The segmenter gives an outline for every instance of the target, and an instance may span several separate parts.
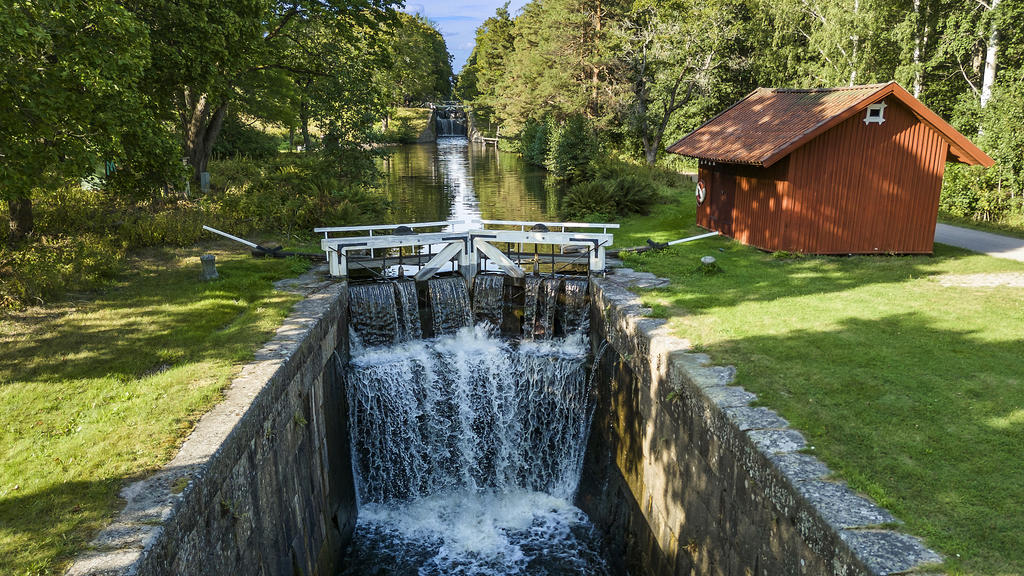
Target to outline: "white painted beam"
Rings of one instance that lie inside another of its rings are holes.
[[[464,251],[464,243],[461,241],[456,241],[448,245],[423,266],[415,276],[415,280],[420,281],[428,279],[439,271],[444,266]]]
[[[481,252],[488,258],[492,260],[506,274],[515,278],[523,278],[526,272],[497,248],[490,244],[485,239],[475,238],[473,244],[474,250]]]

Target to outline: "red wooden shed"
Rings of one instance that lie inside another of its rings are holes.
[[[667,151],[699,159],[697,224],[765,250],[834,254],[865,253],[932,253],[941,181],[947,161],[990,167],[994,161],[895,82],[883,84],[826,89],[758,89],[672,146]]]

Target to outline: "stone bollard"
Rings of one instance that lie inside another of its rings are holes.
[[[201,281],[208,281],[217,279],[219,276],[215,266],[215,255],[211,254],[204,254],[200,256],[201,266]]]
[[[717,265],[716,259],[712,256],[705,256],[700,259],[701,263],[698,268],[698,272],[708,275],[715,274],[721,272],[721,268]]]

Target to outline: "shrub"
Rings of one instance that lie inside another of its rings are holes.
[[[95,289],[122,268],[126,251],[151,246],[189,246],[207,237],[201,228],[204,224],[242,236],[258,233],[278,233],[290,236],[310,236],[314,226],[364,223],[385,217],[389,205],[379,191],[367,185],[371,177],[360,171],[353,173],[338,168],[343,164],[357,168],[362,157],[340,147],[334,156],[283,155],[272,161],[256,161],[239,158],[211,163],[213,181],[217,184],[208,195],[189,198],[169,194],[141,199],[96,188],[65,186],[47,194],[37,190],[33,198],[36,221],[35,238],[16,246],[0,246],[0,308],[49,300],[66,291]]]
[[[579,182],[568,189],[562,199],[562,216],[571,220],[584,220],[607,221],[613,220],[618,216],[618,212],[613,191],[606,181]]]
[[[211,189],[226,190],[230,188],[243,188],[261,179],[267,169],[273,167],[273,163],[256,162],[251,159],[242,157],[211,160],[208,166],[211,180]]]
[[[388,205],[385,199],[375,192],[366,190],[360,183],[348,183],[337,177],[332,168],[316,162],[299,162],[283,166],[251,186],[243,193],[235,193],[238,218],[255,230],[276,231],[291,235],[297,232],[307,232],[316,226],[330,223],[336,225],[360,223],[381,217],[386,213]]]
[[[595,180],[587,182],[579,182],[569,187],[562,201],[562,209],[563,217],[575,219],[594,219],[599,217],[607,220],[631,214],[645,214],[658,199],[658,193],[650,170],[609,160],[598,172]]]
[[[557,178],[571,183],[581,181],[593,175],[594,162],[599,152],[597,135],[589,121],[581,115],[575,113],[554,129],[551,134],[546,161],[546,165],[551,173]]]
[[[61,237],[43,236],[36,241],[13,248],[0,245],[0,307],[15,307],[26,304],[39,303],[61,295],[69,289],[82,290],[95,288],[106,282],[122,269],[125,255],[124,245],[105,236],[93,234],[84,234],[73,237]]]
[[[253,126],[246,124],[235,115],[231,114],[226,118],[213,148],[214,157],[229,158],[242,156],[256,160],[263,160],[275,157],[283,142],[280,137],[270,134]]]
[[[523,157],[528,163],[539,166],[545,166],[546,162],[549,145],[550,127],[548,123],[534,119],[528,119],[520,135],[520,149]]]

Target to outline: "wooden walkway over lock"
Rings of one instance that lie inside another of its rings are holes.
[[[457,271],[470,280],[480,271],[500,271],[514,278],[523,278],[529,266],[536,272],[541,266],[550,267],[550,273],[559,273],[585,266],[587,274],[604,274],[606,263],[606,248],[612,244],[613,236],[608,230],[619,228],[617,223],[536,222],[495,220],[481,220],[470,223],[471,229],[464,231],[419,231],[426,229],[457,227],[467,224],[463,221],[316,228],[315,232],[322,234],[321,247],[325,251],[331,276],[348,278],[353,271],[367,270],[379,276],[387,269],[398,266],[402,275],[406,266],[416,268],[415,280],[424,280],[441,271]]]

